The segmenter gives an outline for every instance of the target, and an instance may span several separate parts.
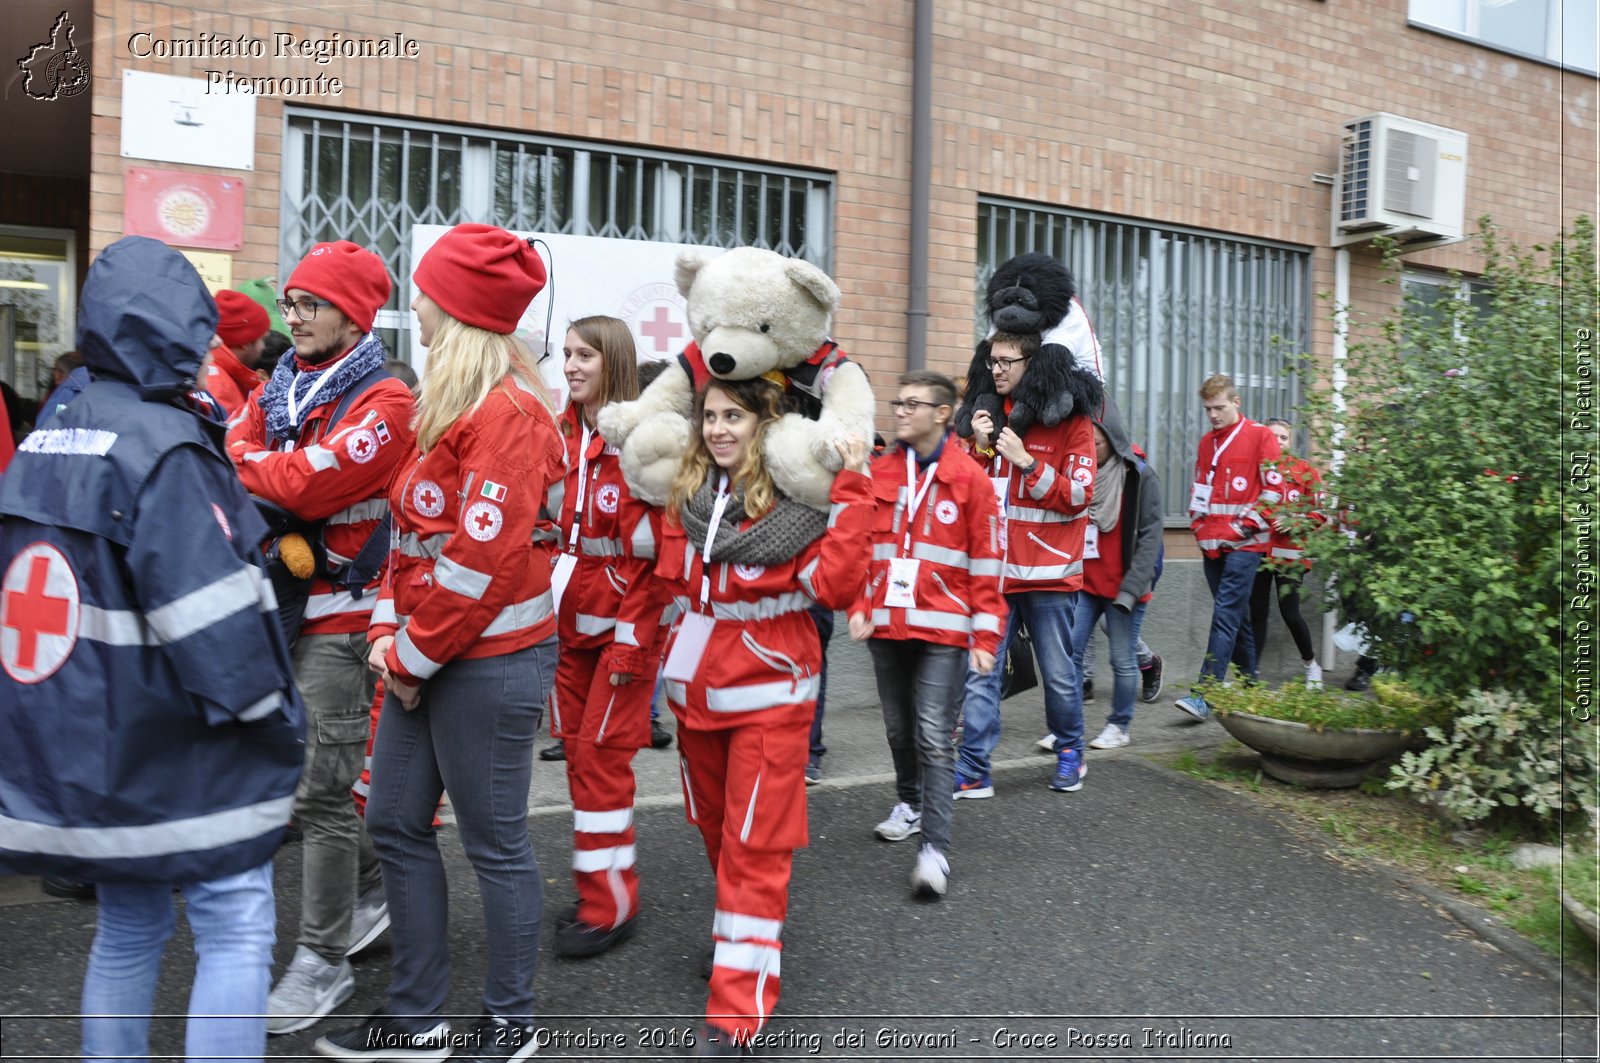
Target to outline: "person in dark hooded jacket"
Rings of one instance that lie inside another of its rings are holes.
[[[0,485],[0,660],[9,679],[0,712],[0,872],[67,875],[98,883],[100,907],[81,1000],[85,1057],[145,1058],[149,1020],[164,945],[175,927],[174,886],[182,890],[198,956],[187,1036],[188,1058],[261,1058],[274,926],[271,858],[284,835],[303,758],[304,719],[258,546],[265,530],[223,450],[223,426],[207,418],[191,394],[218,317],[215,304],[191,264],[156,240],[127,236],[97,258],[83,288],[78,339],[92,378],[79,397],[24,440]]]
[[[1127,745],[1140,676],[1136,652],[1144,615],[1160,570],[1162,551],[1162,503],[1158,474],[1136,453],[1116,404],[1108,396],[1098,414],[1092,414],[1096,446],[1097,466],[1085,533],[1083,586],[1075,607],[1073,644],[1077,649],[1079,675],[1083,674],[1082,657],[1096,624],[1105,616],[1114,679],[1111,713],[1102,732],[1090,745],[1101,750]]]

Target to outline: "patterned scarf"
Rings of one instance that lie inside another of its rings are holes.
[[[771,566],[791,560],[822,535],[827,527],[828,515],[795,501],[780,493],[774,508],[745,530],[737,527],[744,514],[744,491],[735,488],[727,504],[725,518],[719,525],[711,553],[712,560],[744,564]],[[703,551],[720,477],[713,472],[681,509],[680,520],[696,551]]]
[[[313,409],[334,401],[364,376],[383,365],[387,355],[384,345],[375,332],[369,332],[352,350],[327,369],[301,371],[297,369],[297,356],[292,348],[280,359],[263,391],[260,402],[264,412],[269,438],[278,441],[296,438],[305,418]],[[291,420],[288,401],[292,389],[297,403],[302,402],[325,374],[333,374],[317,393],[316,405],[300,409],[299,419]]]

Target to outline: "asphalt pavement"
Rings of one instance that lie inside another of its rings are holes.
[[[1132,747],[1091,755],[1083,791],[1060,795],[1046,789],[1052,760],[1030,746],[1044,732],[1037,690],[1006,703],[994,799],[956,803],[949,896],[937,904],[913,901],[907,885],[916,843],[883,844],[871,832],[895,800],[867,654],[842,637],[830,653],[829,749],[823,784],[809,789],[810,847],[797,855],[784,940],[782,1001],[766,1032],[762,1058],[852,1060],[1045,1059],[1554,1060],[1597,1058],[1593,985],[1522,947],[1497,948],[1401,876],[1333,861],[1246,799],[1153,765],[1139,754],[1218,744],[1226,737],[1216,724],[1186,725],[1171,704],[1179,685],[1137,712]],[[537,980],[543,1059],[669,1059],[691,1055],[706,990],[697,967],[709,941],[713,880],[696,832],[683,820],[674,750],[639,752],[638,857],[642,880],[640,933],[608,955],[580,962],[555,959],[547,935]],[[46,899],[31,879],[0,879],[0,1059],[76,1058],[78,993],[94,921],[93,904]],[[454,902],[450,1011],[467,1019],[478,1014],[484,939],[475,881],[450,824],[441,830]],[[559,765],[537,763],[529,817],[547,883],[547,912],[570,900],[570,822]],[[389,954],[385,938],[358,959],[355,998],[313,1029],[268,1042],[273,1058],[309,1058],[313,1039],[382,1005]],[[179,1055],[192,963],[191,940],[181,926],[164,963],[151,1050]],[[277,860],[280,965],[292,953],[299,907],[300,848],[288,845]],[[1087,707],[1089,734],[1097,733],[1108,705],[1103,697]],[[1268,678],[1291,674],[1295,662],[1269,660]],[[1185,679],[1193,663],[1180,655],[1173,675]]]

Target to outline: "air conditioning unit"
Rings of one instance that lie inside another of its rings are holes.
[[[1412,250],[1457,241],[1463,237],[1467,135],[1462,132],[1387,113],[1377,113],[1344,123],[1342,153],[1333,206],[1332,244],[1339,246],[1366,241],[1386,235]]]

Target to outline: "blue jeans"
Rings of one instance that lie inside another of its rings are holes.
[[[1202,665],[1201,677],[1209,676],[1220,682],[1224,679],[1229,662],[1233,659],[1244,674],[1253,680],[1257,674],[1256,653],[1249,618],[1250,601],[1256,574],[1265,555],[1257,552],[1228,551],[1215,558],[1203,558],[1204,574],[1213,596],[1214,604],[1205,660]]]
[[[483,992],[484,1011],[517,1024],[530,1024],[534,1013],[533,989],[543,908],[543,881],[528,833],[527,812],[534,740],[555,675],[557,644],[554,636],[534,646],[505,655],[451,661],[423,685],[421,705],[408,713],[391,694],[385,699],[374,749],[367,826],[380,861],[391,918],[392,973],[387,1010],[394,1015],[425,1017],[442,1013],[449,991],[449,920],[446,876],[432,822],[440,794],[448,790],[464,850],[477,875],[486,929],[487,976]]]
[[[186,1034],[188,1060],[262,1059],[266,1037],[266,1009],[276,925],[271,860],[249,871],[209,881],[181,883],[197,956]],[[173,884],[101,883],[98,887],[98,920],[82,991],[83,1053],[87,1060],[131,1060],[148,1058],[150,1017],[164,948],[176,925]]]
[[[1135,697],[1140,684],[1138,660],[1136,649],[1147,603],[1136,601],[1130,613],[1114,608],[1113,600],[1080,591],[1075,613],[1073,644],[1077,649],[1077,658],[1080,674],[1084,673],[1084,662],[1096,622],[1103,616],[1110,645],[1111,664],[1114,676],[1111,713],[1107,721],[1127,731],[1133,717]]]
[[[959,752],[958,771],[969,779],[989,775],[992,751],[1000,739],[1000,688],[1004,659],[1014,639],[1018,623],[1025,622],[1033,642],[1036,670],[1044,692],[1047,724],[1055,740],[1056,751],[1070,747],[1083,753],[1082,687],[1074,652],[1073,626],[1079,592],[1028,591],[1005,595],[1009,610],[995,669],[986,676],[969,669],[966,678],[962,743]]]

